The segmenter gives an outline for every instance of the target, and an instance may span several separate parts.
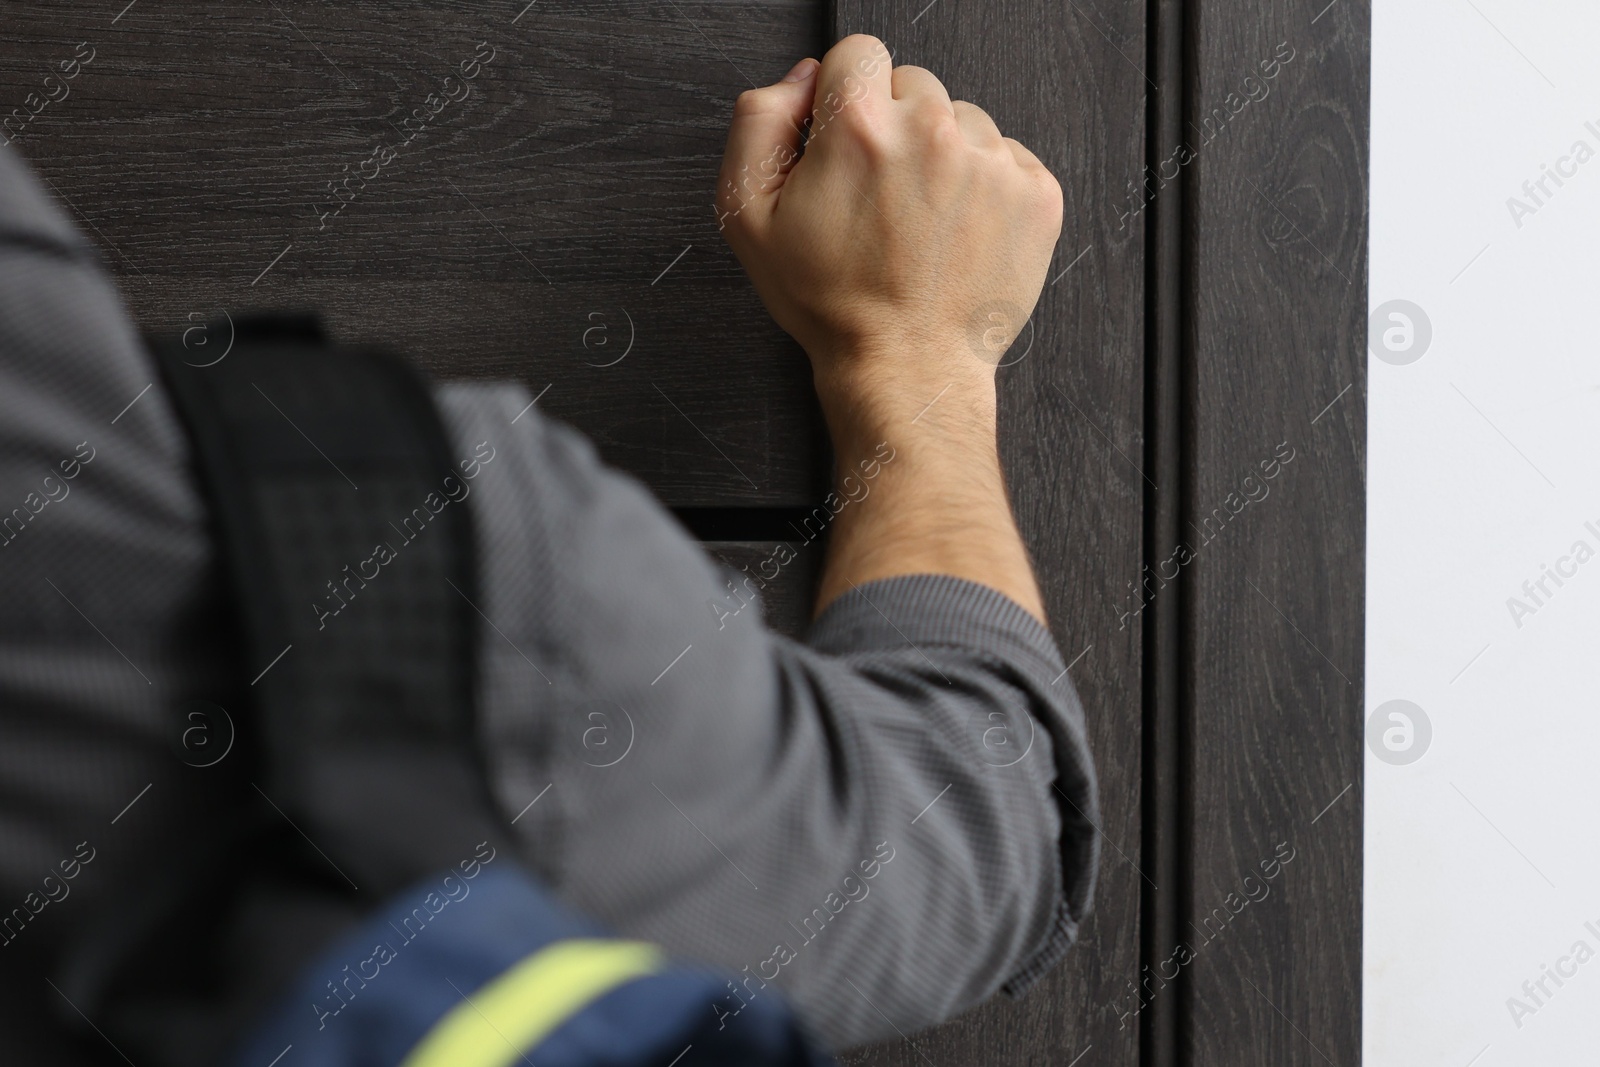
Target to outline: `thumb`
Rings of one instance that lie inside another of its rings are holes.
[[[819,62],[809,57],[801,60],[779,83],[741,93],[735,103],[719,177],[715,208],[721,230],[733,219],[742,216],[746,224],[764,222],[771,214],[779,188],[799,157],[802,139],[802,124],[812,110]]]

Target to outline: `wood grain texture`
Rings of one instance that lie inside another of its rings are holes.
[[[83,5],[58,1],[8,6],[0,49],[0,120],[27,103],[47,72],[84,42],[95,51],[62,98],[13,131],[16,145],[101,246],[141,329],[178,332],[204,316],[256,307],[317,308],[340,340],[382,342],[411,353],[442,377],[518,377],[545,395],[542,408],[591,434],[609,459],[640,476],[671,504],[815,502],[826,490],[821,428],[803,352],[770,321],[718,230],[711,202],[729,114],[738,91],[777,79],[800,54],[819,50],[822,24],[817,0],[550,3],[246,2]]]
[[[1367,7],[1356,3],[1249,6],[1241,0],[996,0],[695,0],[412,4],[394,0],[45,3],[10,6],[0,47],[0,123],[25,104],[47,70],[87,41],[95,59],[16,135],[16,146],[101,247],[141,329],[174,331],[251,307],[318,308],[339,340],[382,342],[409,352],[442,377],[515,377],[677,508],[810,505],[826,491],[826,449],[803,353],[772,324],[715,227],[712,187],[734,96],[852,31],[883,37],[899,62],[926,66],[1038,154],[1062,180],[1068,207],[1050,283],[1001,375],[1003,460],[1056,632],[1087,710],[1104,808],[1097,907],[1068,961],[1021,1002],[997,1001],[933,1031],[850,1054],[859,1065],[1354,1065],[1359,1059]],[[787,570],[762,599],[776,629],[802,632],[815,570]],[[1194,556],[1147,606],[1135,586],[1182,542]],[[736,570],[771,554],[764,532],[708,546]],[[1194,955],[1175,982],[1135,986],[1181,936]],[[494,50],[459,101],[437,101],[484,41]],[[1281,842],[1296,858],[1262,880]]]
[[[977,5],[943,0],[834,0],[833,38],[864,31],[884,39],[896,62],[925,66],[942,79],[954,98],[972,100],[1049,165],[1063,186],[1067,206],[1060,243],[1040,304],[1000,370],[1002,454],[1022,530],[1036,561],[1055,635],[1068,660],[1086,709],[1103,804],[1102,860],[1095,910],[1067,961],[1019,1001],[997,1000],[934,1031],[852,1054],[851,1063],[879,1066],[1054,1064],[1064,1067],[1088,1051],[1079,1067],[1138,1063],[1137,1024],[1123,1025],[1112,1002],[1138,976],[1140,872],[1140,637],[1138,624],[1121,627],[1117,611],[1140,567],[1142,491],[1143,301],[1141,220],[1123,224],[1116,209],[1144,162],[1144,7],[1120,2],[1013,0]]]
[[[1318,1064],[1352,1067],[1360,1061],[1362,674],[1363,663],[1366,209],[1369,35],[1366,6],[1202,0],[1193,11],[1190,141],[1198,156],[1186,166],[1191,217],[1188,483],[1185,534],[1195,558],[1184,567],[1190,724],[1189,945],[1186,1060],[1197,1067]],[[1280,850],[1292,850],[1293,860],[1270,875]]]
[[[721,541],[706,542],[705,547],[712,556],[738,573],[738,577],[730,576],[739,588],[737,596],[746,596],[745,576],[750,576],[756,590],[764,620],[775,632],[801,639],[809,626],[825,545],[819,540],[809,544],[801,541],[781,542],[743,542]],[[780,544],[786,546],[794,558],[780,570],[770,564],[763,569],[764,562],[773,560]],[[778,577],[770,581],[762,581],[762,574],[775,571]],[[731,593],[729,600],[730,610],[737,601]]]

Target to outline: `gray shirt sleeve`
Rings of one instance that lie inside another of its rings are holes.
[[[728,587],[731,572],[713,563],[636,481],[603,467],[586,439],[540,416],[519,386],[446,385],[438,392],[462,459],[493,450],[469,496],[480,546],[480,706],[497,796],[526,846],[525,857],[573,905],[628,933],[730,968],[738,977],[719,1013],[775,987],[787,991],[822,1038],[837,1047],[938,1021],[1002,989],[1023,990],[1065,952],[1088,905],[1095,868],[1094,787],[1078,703],[1048,632],[1014,603],[983,586],[932,575],[872,583],[835,602],[801,643],[771,633]],[[0,492],[5,492],[0,634],[1,891],[18,900],[84,840],[99,858],[5,950],[29,976],[79,917],[113,900],[162,829],[192,816],[194,769],[173,758],[172,724],[184,699],[215,688],[225,617],[188,444],[96,254],[9,151],[0,149]],[[46,985],[0,1005],[0,1030],[45,1042],[36,1022],[59,1008]]]
[[[223,606],[216,593],[202,497],[188,467],[188,447],[98,254],[61,213],[11,149],[0,147],[0,604],[0,860],[0,891],[9,923],[0,934],[0,1063],[104,1063],[104,1044],[81,1043],[56,1022],[65,1003],[47,982],[58,946],[95,915],[126,906],[126,888],[148,871],[151,848],[175,825],[191,831],[203,796],[201,772],[174,757],[174,742],[184,700],[219,690],[228,661],[220,637]]]
[[[454,385],[441,391],[461,454],[494,450],[473,490],[481,544],[484,706],[498,793],[537,866],[567,900],[626,932],[725,966],[742,976],[726,1011],[773,984],[792,997],[825,1040],[836,1047],[930,1025],[1002,990],[1021,992],[1062,956],[1088,907],[1096,864],[1093,779],[1080,709],[1050,634],[1018,605],[991,589],[951,577],[922,575],[869,583],[831,604],[802,644],[765,629],[757,605],[742,608],[733,570],[714,564],[635,480],[603,467],[585,438],[538,415],[521,388]]]

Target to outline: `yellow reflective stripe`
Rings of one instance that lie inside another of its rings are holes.
[[[484,986],[439,1020],[403,1061],[402,1067],[507,1067],[594,1000],[626,982],[662,970],[666,959],[659,947],[642,942],[595,939],[573,939],[554,943],[526,958]]]

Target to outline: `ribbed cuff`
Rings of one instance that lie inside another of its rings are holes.
[[[919,574],[876,580],[857,587],[835,599],[811,625],[806,642],[819,651],[835,655],[929,645],[968,646],[1046,672],[1047,681],[1064,669],[1060,653],[1049,631],[1036,618],[1010,598],[988,586],[950,575]]]
[[[1054,919],[1042,944],[999,989],[1011,998],[1019,997],[1056,966],[1077,938],[1079,924],[1091,906],[1098,865],[1097,790],[1080,707],[1056,643],[1046,627],[1014,601],[990,587],[948,575],[922,574],[877,580],[855,588],[835,600],[812,624],[807,642],[818,651],[839,656],[912,647],[957,646],[999,659],[1033,683],[1042,725],[1051,736],[1055,754],[1055,799],[1061,822],[1060,863],[1062,897],[1057,902]]]

